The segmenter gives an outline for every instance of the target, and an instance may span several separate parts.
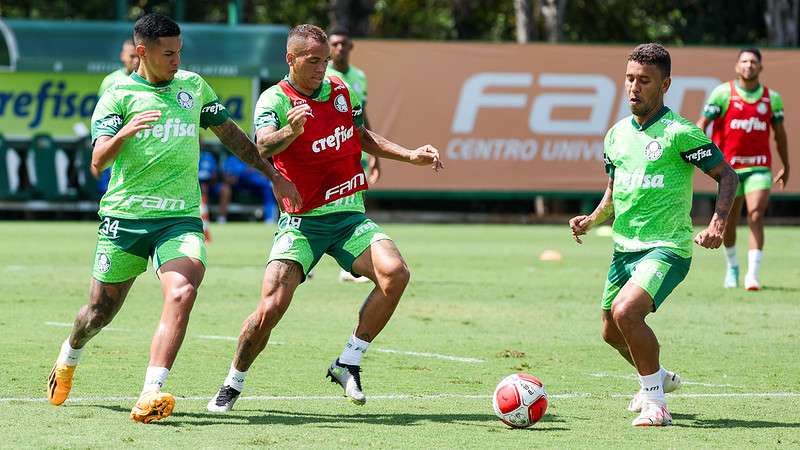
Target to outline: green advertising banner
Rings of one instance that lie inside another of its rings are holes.
[[[0,134],[13,139],[25,139],[38,132],[46,132],[58,139],[76,139],[82,131],[89,129],[89,122],[98,99],[97,90],[104,76],[100,74],[50,73],[26,72],[0,73]],[[249,134],[252,128],[253,92],[253,79],[245,77],[205,77],[231,114],[232,118]],[[214,139],[213,133],[206,131],[200,135],[205,139]]]

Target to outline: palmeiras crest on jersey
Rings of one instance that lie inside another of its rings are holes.
[[[756,109],[759,114],[766,114],[768,110],[768,108],[765,102],[759,102],[759,103]]]
[[[646,145],[645,150],[645,154],[646,158],[650,161],[654,161],[659,159],[663,153],[663,149],[658,141],[653,140]]]
[[[97,263],[97,268],[98,272],[102,273],[106,273],[110,270],[111,264],[110,258],[104,253],[99,253]]]
[[[194,100],[191,94],[182,90],[177,93],[176,98],[178,103],[182,108],[187,109],[191,109],[194,105]]]
[[[343,94],[340,94],[335,97],[334,101],[334,105],[336,110],[343,113],[348,111],[348,106]]]

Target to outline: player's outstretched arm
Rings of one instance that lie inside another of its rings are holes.
[[[272,183],[274,192],[280,204],[284,205],[289,212],[299,209],[301,204],[301,197],[294,184],[287,180],[268,162],[263,159],[256,146],[234,121],[230,118],[219,125],[209,127],[226,147],[239,157],[239,159],[262,172]]]
[[[602,199],[594,211],[589,215],[581,215],[573,217],[569,222],[573,238],[578,244],[582,244],[581,236],[587,233],[594,225],[603,223],[611,217],[614,213],[613,202],[613,178],[609,178],[606,190]]]
[[[149,110],[141,113],[135,116],[113,136],[104,135],[97,138],[94,145],[90,170],[95,177],[99,178],[101,172],[111,165],[116,158],[123,145],[124,141],[142,130],[151,128],[153,122],[158,121],[161,117],[161,111],[155,110]]]
[[[410,163],[416,165],[430,165],[437,172],[444,168],[440,158],[439,151],[434,147],[430,145],[425,145],[413,150],[404,147],[390,141],[364,127],[360,127],[359,132],[362,145],[364,151],[376,157],[386,158]]]
[[[728,163],[723,161],[706,173],[718,182],[718,194],[716,202],[714,214],[707,228],[699,233],[693,241],[704,248],[714,249],[718,248],[723,242],[723,234],[726,222],[732,206],[738,184],[738,177]]]
[[[778,154],[781,159],[783,166],[781,170],[776,175],[774,180],[775,184],[781,187],[781,189],[785,189],[786,184],[788,183],[789,173],[788,139],[784,124],[783,122],[773,123],[774,137]]]
[[[258,150],[262,157],[266,159],[274,156],[282,152],[299,136],[304,132],[304,125],[309,115],[311,115],[311,107],[307,104],[301,104],[290,109],[287,113],[287,124],[279,129],[274,126],[267,126],[258,130],[256,134],[256,143]]]

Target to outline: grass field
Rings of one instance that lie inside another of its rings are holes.
[[[150,341],[161,307],[160,290],[152,270],[140,277],[115,321],[88,344],[77,372],[71,399],[58,408],[44,402],[45,379],[79,307],[86,302],[96,226],[91,223],[0,223],[0,323],[4,336],[0,361],[0,448],[77,448],[240,448],[245,447],[320,448],[800,448],[800,238],[798,228],[768,228],[762,280],[766,288],[760,293],[722,290],[723,256],[697,247],[690,275],[649,321],[661,340],[663,364],[683,375],[686,385],[668,400],[676,425],[663,429],[630,427],[633,415],[624,408],[637,386],[632,369],[599,337],[599,299],[610,256],[610,238],[591,234],[580,247],[571,241],[567,227],[386,225],[412,268],[412,281],[392,321],[372,345],[362,365],[367,404],[359,408],[342,399],[340,389],[323,378],[327,365],[338,355],[355,322],[357,311],[370,286],[338,283],[334,260],[324,257],[315,279],[301,286],[290,310],[273,333],[270,345],[251,368],[243,397],[229,415],[212,415],[204,406],[227,373],[240,324],[256,305],[263,268],[273,229],[260,224],[232,224],[214,227],[207,274],[195,306],[185,342],[165,388],[179,398],[173,417],[152,425],[133,424],[127,416],[143,381]],[[498,380],[518,370],[541,377],[550,395],[550,407],[544,420],[528,430],[510,430],[492,415],[490,396]],[[543,249],[560,250],[562,262],[540,262],[537,257]]]

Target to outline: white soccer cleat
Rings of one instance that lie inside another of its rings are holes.
[[[747,274],[745,277],[744,285],[746,290],[751,291],[757,291],[761,290],[761,285],[758,279],[754,276]]]
[[[241,392],[230,386],[224,385],[220,387],[217,393],[209,402],[207,406],[208,411],[216,413],[224,413],[230,411],[238,398]]]
[[[331,382],[339,384],[344,390],[344,394],[356,405],[364,405],[366,401],[366,397],[362,390],[360,376],[360,366],[341,364],[337,358],[328,369],[326,376],[330,378]]]
[[[366,283],[372,281],[365,276],[361,276],[357,277],[353,275],[349,272],[343,269],[339,273],[339,281],[342,282]]]
[[[665,404],[658,402],[648,402],[643,406],[642,413],[632,421],[632,426],[667,426],[672,425],[672,418]]]
[[[662,384],[664,393],[669,393],[678,390],[682,385],[681,377],[676,373],[666,371],[666,377],[662,380]],[[646,402],[646,397],[640,389],[633,397],[629,403],[627,409],[632,412],[640,412],[643,406]]]
[[[724,287],[730,289],[739,287],[739,266],[728,266],[726,272],[724,283]]]

